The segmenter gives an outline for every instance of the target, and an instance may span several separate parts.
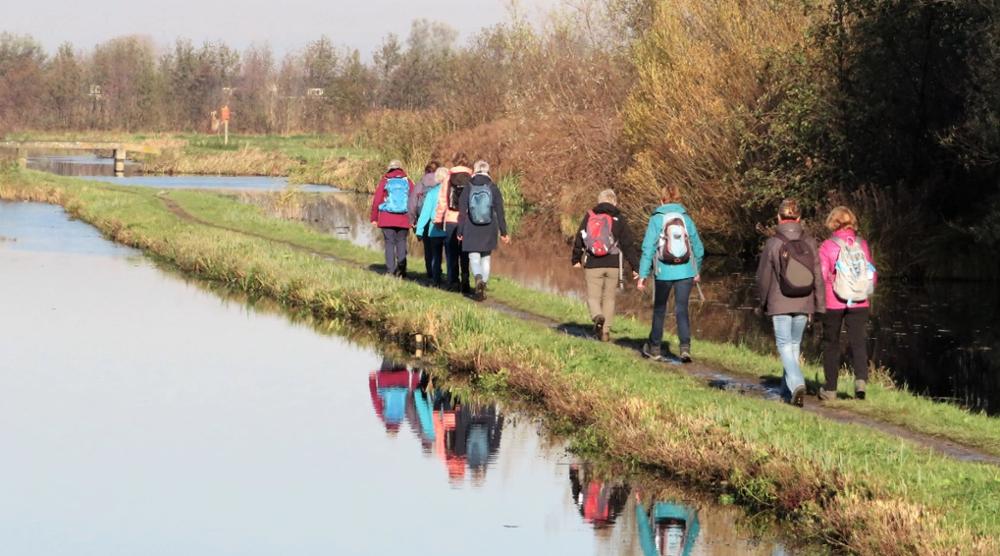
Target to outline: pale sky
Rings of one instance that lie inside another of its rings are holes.
[[[406,39],[412,20],[421,18],[444,22],[461,31],[459,42],[463,44],[469,39],[470,32],[506,20],[508,0],[413,0],[409,1],[375,0],[348,1],[344,0],[167,0],[156,2],[137,0],[5,0],[0,25],[0,31],[31,35],[42,43],[50,54],[62,42],[69,41],[79,48],[88,49],[100,42],[117,36],[135,34],[151,37],[158,46],[169,46],[177,38],[187,38],[199,44],[205,41],[222,41],[240,50],[255,42],[268,41],[279,55],[299,48],[324,34],[336,44],[359,48],[366,59],[387,33],[394,32]],[[520,10],[535,19],[560,0],[519,0]]]

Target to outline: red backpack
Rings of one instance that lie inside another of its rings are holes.
[[[618,248],[612,233],[613,219],[609,214],[598,214],[591,210],[588,213],[586,229],[582,231],[584,244],[587,250],[594,256],[601,257],[611,254],[618,254]]]

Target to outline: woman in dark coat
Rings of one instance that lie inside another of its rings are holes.
[[[489,279],[491,252],[497,248],[498,233],[504,244],[509,244],[510,240],[507,231],[502,193],[489,175],[489,164],[481,160],[474,165],[475,173],[468,186],[464,188],[459,203],[459,216],[457,234],[462,244],[462,250],[469,255],[470,269],[475,278],[475,298],[481,301],[485,299],[485,290]]]

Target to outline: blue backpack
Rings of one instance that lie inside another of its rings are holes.
[[[379,205],[379,210],[385,212],[396,214],[406,214],[408,210],[409,180],[404,177],[388,178],[385,187],[387,194],[386,200]]]
[[[469,204],[469,218],[472,223],[478,225],[487,225],[492,223],[493,204],[492,193],[489,184],[484,185],[470,185]]]

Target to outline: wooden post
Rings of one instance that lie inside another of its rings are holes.
[[[27,154],[26,150],[18,148],[15,154],[18,167],[23,168],[27,168]]]
[[[223,124],[224,136],[224,145],[228,145],[228,124],[229,124],[228,120],[225,120],[221,123]]]
[[[117,148],[113,150],[114,164],[114,173],[115,177],[124,177],[126,150],[123,148]]]

